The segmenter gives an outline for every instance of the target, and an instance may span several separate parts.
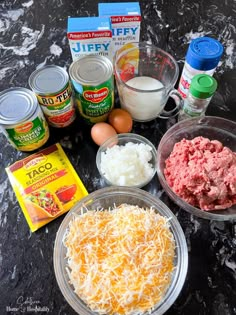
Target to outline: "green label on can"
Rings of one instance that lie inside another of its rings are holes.
[[[31,121],[28,121],[18,125],[13,128],[7,128],[6,131],[10,139],[18,149],[22,150],[29,151],[36,149],[42,145],[46,142],[49,136],[49,132],[48,127],[44,118],[37,117]]]
[[[109,112],[110,112],[114,105],[114,92],[113,79],[95,87],[88,86],[84,86],[80,92],[76,91],[75,95],[77,106],[78,104],[79,111],[82,116],[86,120],[91,123],[97,123],[95,122],[105,121],[107,117]]]

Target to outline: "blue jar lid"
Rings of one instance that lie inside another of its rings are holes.
[[[213,69],[217,66],[219,62],[223,52],[223,47],[221,43],[217,40],[212,38],[206,37],[200,37],[193,40],[192,40],[190,44],[187,52],[186,59],[187,63],[193,68],[200,70],[204,70],[205,71]]]

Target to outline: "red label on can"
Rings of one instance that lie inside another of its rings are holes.
[[[60,115],[54,116],[52,116],[48,117],[48,119],[49,123],[53,126],[59,127],[63,127],[67,126],[72,122],[74,121],[75,117],[75,110],[73,107],[73,109]]]
[[[108,95],[109,91],[107,87],[105,87],[96,91],[88,90],[84,91],[83,94],[84,99],[93,103],[99,103],[103,101]]]

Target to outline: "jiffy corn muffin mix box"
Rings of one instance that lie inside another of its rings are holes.
[[[108,58],[112,61],[112,31],[110,17],[68,17],[67,34],[68,38],[73,61],[74,61],[86,55],[91,54],[97,54],[102,55]]]
[[[126,2],[122,3],[99,3],[98,6],[99,17],[111,17],[112,27],[113,49],[113,56],[117,50],[127,43],[134,42],[139,42],[140,34],[141,15],[139,3],[137,2]]]

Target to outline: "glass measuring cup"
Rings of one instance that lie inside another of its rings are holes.
[[[142,41],[141,43],[128,43],[115,53],[114,70],[121,107],[129,112],[134,120],[137,121],[143,122],[152,120],[158,117],[165,118],[176,116],[183,105],[183,100],[178,91],[173,88],[178,78],[179,72],[178,64],[172,56],[161,49]],[[174,98],[175,106],[172,110],[168,111],[164,109],[169,97]]]

